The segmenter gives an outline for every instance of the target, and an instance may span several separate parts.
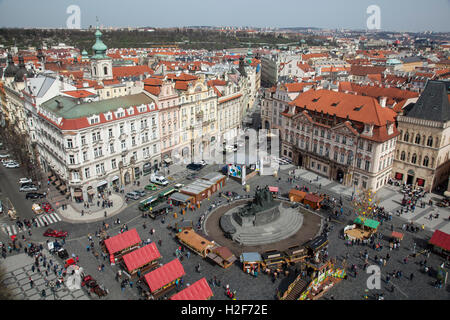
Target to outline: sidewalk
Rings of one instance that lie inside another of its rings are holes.
[[[433,193],[428,193],[423,200],[426,203],[425,208],[416,207],[415,211],[402,214],[399,218],[407,222],[413,222],[420,225],[424,224],[426,229],[433,231],[438,230],[450,234],[450,219],[449,221],[450,211],[448,208],[439,207],[435,204],[443,197]],[[322,192],[330,191],[339,195],[344,195],[350,198],[354,192],[353,187],[344,186],[335,181],[332,181],[317,174],[303,169],[295,169],[295,175],[306,181],[307,185],[311,180],[311,184],[317,187],[320,185]],[[404,195],[400,192],[401,188],[389,185],[386,185],[377,191],[376,196],[379,201],[379,206],[383,207],[389,212],[398,217],[395,212],[401,208],[401,201]],[[433,214],[439,213],[439,218],[434,218],[430,221],[428,217],[431,213]],[[431,208],[428,204],[429,199],[433,199],[434,204]],[[358,193],[358,188],[354,191]]]
[[[99,207],[95,204],[90,204],[90,209],[84,209],[81,204],[68,204],[66,209],[63,211],[61,207],[56,210],[63,219],[73,223],[86,222],[92,222],[101,220],[105,219],[104,214],[105,210],[107,213],[107,218],[111,217],[123,210],[127,206],[125,202],[120,195],[112,193],[109,199],[113,202],[113,206],[109,208],[105,208]],[[81,210],[85,211],[83,216],[81,213]],[[77,207],[81,207],[82,209],[80,209]]]

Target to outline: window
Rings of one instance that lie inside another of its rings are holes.
[[[350,151],[347,158],[347,165],[351,165],[353,162],[353,153]]]
[[[432,147],[433,143],[433,139],[432,136],[429,136],[427,142],[427,146]]]
[[[406,155],[405,151],[402,151],[400,158],[401,161],[405,161],[406,157]]]
[[[124,140],[122,140],[121,143],[122,150],[125,150],[126,148],[126,141]]]
[[[363,179],[362,184],[362,186],[365,190],[367,187],[367,181],[364,181]]]
[[[114,145],[112,142],[110,145],[110,153],[114,153]]]
[[[111,138],[113,137],[113,132],[112,128],[109,128],[108,131],[108,137]]]
[[[74,171],[73,173],[72,171],[72,180],[76,181],[80,180],[79,172],[78,171]]]
[[[73,144],[72,139],[68,139],[67,142],[67,147],[69,148],[73,148]]]
[[[89,168],[85,168],[84,173],[85,171],[85,177],[86,179],[90,178],[90,169]]]
[[[414,152],[413,156],[412,154],[411,163],[416,164],[417,160],[417,156]]]
[[[157,151],[157,146],[155,143],[153,146],[153,153],[155,153],[156,155]]]
[[[345,144],[347,143],[346,136],[343,136],[342,139],[342,143]]]
[[[334,152],[334,161],[337,161],[338,157],[338,152],[336,152],[338,151]]]
[[[122,123],[120,126],[120,134],[121,136],[124,132],[124,126]]]
[[[415,139],[415,143],[417,144],[421,144],[420,143],[421,138],[419,134],[417,134]]]
[[[102,156],[102,148],[100,147],[96,148],[94,148],[94,157],[97,158]]]
[[[405,142],[409,142],[409,134],[410,133],[406,132],[403,137],[403,139]]]
[[[423,162],[423,166],[428,167],[429,161],[429,160],[428,156],[425,156]]]
[[[368,171],[370,170],[370,161],[366,160],[365,163],[365,170]]]
[[[360,149],[364,149],[364,142],[365,141],[361,140],[359,142],[358,148]]]
[[[97,164],[96,167],[96,171],[97,175],[101,174],[105,172],[104,163],[99,163],[101,164]]]
[[[104,66],[104,75],[108,75],[108,71],[106,66]]]
[[[367,151],[370,152],[372,152],[372,143],[368,143],[367,147]]]
[[[134,136],[131,138],[132,146],[136,146],[136,140]]]
[[[344,153],[341,153],[340,156],[340,162],[343,163],[344,163],[344,159],[345,157]]]
[[[84,145],[86,144],[86,138],[83,134],[83,136],[81,136],[81,144]]]
[[[338,144],[340,141],[340,136],[338,135],[336,135],[335,140]]]
[[[134,131],[135,129],[135,125],[134,121],[130,123],[130,127],[131,131]]]
[[[83,154],[83,161],[88,161],[88,155],[87,151],[84,151]]]
[[[74,155],[69,155],[69,163],[71,164],[75,164],[75,159]]]
[[[357,158],[356,165],[357,163],[357,168],[359,168],[360,170],[361,166],[361,162],[362,162],[361,158]]]
[[[315,167],[315,163],[313,160],[311,163],[311,168],[314,168]]]
[[[96,133],[92,133],[92,138],[93,142],[95,142],[101,140],[100,132],[94,132]]]
[[[141,129],[147,128],[147,119],[142,119],[140,123]]]
[[[117,167],[116,159],[112,159],[111,161],[111,165],[112,169],[116,169]]]

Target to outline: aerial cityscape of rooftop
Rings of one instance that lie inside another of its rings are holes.
[[[275,6],[267,1],[186,2],[96,1],[0,1],[0,300],[182,300],[187,305],[174,311],[178,315],[228,316],[229,309],[199,308],[192,301],[256,301],[234,314],[270,315],[270,301],[282,306],[285,300],[450,300],[450,223],[450,1],[324,1],[317,3],[282,0]]]

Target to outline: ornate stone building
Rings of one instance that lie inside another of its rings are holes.
[[[450,81],[428,81],[424,90],[415,104],[410,104],[404,108],[402,114],[397,117],[398,125],[398,129],[400,132],[393,169],[393,177],[407,184],[424,187],[425,190],[430,191],[439,187],[443,189],[446,188],[450,170],[449,154],[450,150]]]

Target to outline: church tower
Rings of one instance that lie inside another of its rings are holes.
[[[98,27],[95,33],[96,41],[92,48],[94,54],[91,58],[91,75],[94,80],[108,80],[113,79],[112,68],[112,59],[106,55],[107,47],[101,39],[102,34]]]

